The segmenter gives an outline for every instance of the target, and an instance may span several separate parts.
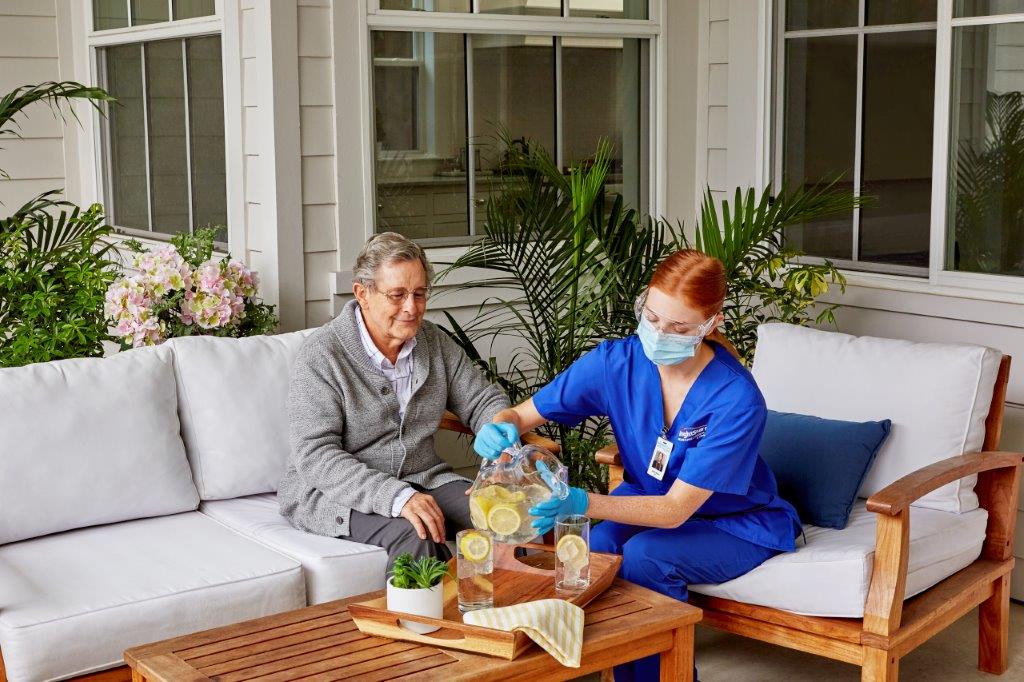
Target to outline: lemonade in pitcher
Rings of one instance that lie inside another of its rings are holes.
[[[520,544],[528,542],[538,535],[531,525],[536,517],[529,514],[529,509],[553,496],[564,497],[568,493],[566,469],[554,455],[539,446],[527,445],[504,453],[497,459],[483,465],[471,490],[469,504],[472,522],[475,528],[493,533],[495,541],[510,544]]]

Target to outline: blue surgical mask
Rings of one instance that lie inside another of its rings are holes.
[[[637,333],[646,356],[655,364],[667,366],[677,364],[694,356],[697,348],[701,341],[702,336],[691,336],[659,332],[650,321],[641,314]]]

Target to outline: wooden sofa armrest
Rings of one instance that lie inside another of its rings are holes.
[[[468,435],[473,435],[473,431],[469,427],[462,423],[458,416],[446,410],[439,425],[440,429],[448,430]],[[524,443],[535,445],[548,450],[554,454],[559,454],[561,449],[559,444],[534,432],[529,432],[520,436]]]
[[[870,497],[867,502],[867,509],[875,513],[893,516],[901,512],[918,499],[942,486],[967,476],[993,470],[1017,468],[1024,462],[1024,453],[1012,452],[975,452],[946,459],[915,471],[901,478]]]
[[[898,630],[901,622],[909,554],[909,507],[916,500],[941,486],[969,475],[978,474],[976,489],[981,505],[989,513],[982,558],[1000,561],[1008,560],[1012,555],[1021,469],[1024,459],[1024,453],[986,451],[952,457],[906,475],[869,498],[867,508],[877,514],[876,544],[869,590],[865,608],[863,625],[866,632],[889,636]]]
[[[599,449],[595,454],[595,458],[598,463],[605,464],[611,466],[617,466],[621,467],[622,465],[618,445],[613,443]]]

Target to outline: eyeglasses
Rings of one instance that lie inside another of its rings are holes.
[[[660,315],[644,305],[641,311],[645,319],[653,325],[657,326],[661,323],[665,323],[658,329],[663,333],[668,333],[686,336],[704,336],[709,330],[714,321],[715,315],[703,322],[699,323],[687,323],[675,321]]]
[[[410,295],[416,304],[425,304],[429,298],[431,293],[430,288],[420,288],[410,291],[403,289],[398,289],[382,291],[373,286],[373,289],[384,296],[394,306],[401,306]]]

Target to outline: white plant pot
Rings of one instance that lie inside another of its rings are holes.
[[[389,577],[386,587],[387,610],[392,611],[412,614],[439,619],[443,618],[443,580],[433,587],[426,589],[421,588],[407,589],[394,587]],[[439,627],[400,619],[400,625],[413,632],[420,634],[428,634],[440,629]]]

